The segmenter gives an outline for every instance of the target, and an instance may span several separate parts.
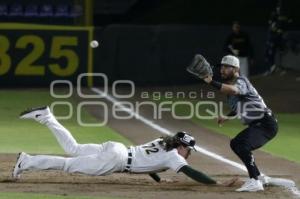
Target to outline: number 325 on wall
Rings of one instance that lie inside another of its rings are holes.
[[[62,58],[66,59],[66,64],[62,65],[55,63],[48,63],[49,70],[55,75],[60,76],[69,76],[73,74],[78,69],[79,63],[79,58],[76,52],[71,48],[78,45],[78,38],[74,36],[53,36],[51,42],[49,58],[58,60]],[[45,44],[44,40],[40,37],[35,35],[25,35],[18,38],[15,45],[15,49],[25,49],[32,45],[32,50],[26,55],[17,63],[14,71],[14,75],[27,76],[44,76],[46,71],[46,66],[42,65],[38,65],[34,63],[45,53]],[[3,35],[0,35],[0,75],[4,75],[8,73],[12,66],[12,60],[14,55],[9,55],[9,50],[11,45],[7,37]]]

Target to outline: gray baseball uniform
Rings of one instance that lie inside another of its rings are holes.
[[[274,138],[277,133],[278,128],[276,120],[270,109],[268,109],[262,98],[246,77],[238,77],[234,85],[238,88],[239,94],[237,95],[228,95],[228,101],[232,111],[236,112],[241,119],[243,123],[248,125],[248,127],[239,133],[236,137],[232,139],[230,145],[232,149],[240,158],[244,163],[247,168],[250,178],[258,179],[256,178],[261,174],[255,163],[254,158],[251,151],[259,148],[266,144],[269,141]]]
[[[256,90],[246,77],[245,77],[239,76],[241,77],[238,77],[234,85],[238,88],[239,92],[239,95],[230,95],[227,97],[228,103],[232,111],[234,111],[238,116],[244,124],[249,124],[254,121],[262,118],[263,117],[265,112],[270,112],[261,96],[260,96]]]

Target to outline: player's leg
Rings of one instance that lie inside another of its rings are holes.
[[[230,144],[232,149],[240,158],[244,163],[248,170],[250,178],[258,179],[257,178],[260,174],[260,173],[255,163],[254,158],[251,152],[252,151],[261,147],[273,138],[274,138],[277,133],[278,128],[276,119],[272,116],[266,114],[261,120],[257,122],[252,124],[241,132],[233,139],[232,139]]]
[[[244,163],[247,169],[249,174],[250,180],[245,183],[238,191],[255,191],[263,189],[261,184],[258,179],[258,176],[260,176],[260,172],[255,162],[253,155],[251,151],[259,148],[265,144],[275,136],[277,131],[277,125],[273,123],[268,124],[262,127],[261,123],[256,123],[258,124],[252,125],[244,130],[240,133],[233,139],[231,141],[230,145],[232,149]]]
[[[25,119],[33,119],[47,126],[51,131],[56,138],[61,147],[62,147],[67,154],[74,156],[87,155],[94,154],[98,153],[102,151],[102,145],[96,144],[78,144],[77,142],[68,130],[59,123],[51,112],[50,113],[49,107],[40,107],[42,108],[37,108],[26,111],[22,113],[21,112],[20,118]]]
[[[263,146],[275,137],[278,131],[278,126],[276,118],[271,114],[265,114],[264,118],[259,122],[252,125],[250,126],[255,129],[257,133],[253,135],[254,137],[252,142],[253,144],[253,150],[257,149]],[[271,178],[259,172],[259,174],[258,179],[265,185],[270,183],[271,179]]]
[[[73,158],[69,158],[66,162],[64,166],[64,171],[71,173],[78,172],[90,175],[106,175],[110,174],[114,172],[119,172],[123,171],[126,165],[128,157],[128,150],[123,144],[115,142],[106,142],[103,146],[103,150],[101,153],[84,156],[78,156]]]
[[[13,171],[12,176],[15,180],[16,179],[20,178],[20,175],[23,171],[28,170],[45,170],[50,169],[59,170],[63,170],[64,166],[66,162],[67,158],[62,157],[54,156],[43,155],[31,156],[23,152],[21,153],[20,153],[17,159],[17,161]]]
[[[254,156],[253,158],[251,143],[250,138],[251,140],[251,135],[253,132],[251,128],[246,128],[241,132],[233,139],[231,140],[230,144],[231,148],[244,164],[246,167],[249,175],[249,179],[238,189],[235,190],[241,192],[242,191],[253,192],[260,191],[264,190],[263,185],[258,179],[258,177],[260,173],[255,163]]]
[[[241,132],[233,139],[231,140],[230,144],[231,148],[242,161],[246,167],[248,171],[249,177],[252,178],[257,179],[257,178],[260,174],[260,173],[255,163],[255,161],[253,155],[251,151],[253,150],[253,143],[255,142],[256,147],[255,148],[257,147],[256,142],[253,138],[255,136],[251,135],[257,133],[253,131],[256,129],[250,128],[246,128]],[[260,143],[264,140],[260,139]]]
[[[81,144],[77,143],[77,142],[69,131],[57,121],[55,117],[51,114],[52,116],[45,124],[51,131],[56,138],[61,147],[63,148],[66,153],[73,156],[77,156],[95,154],[100,153],[102,150],[103,146],[99,144]]]
[[[72,157],[68,158],[56,156],[44,155],[38,155],[32,156],[27,154],[23,152],[19,156],[13,172],[13,178],[19,178],[20,174],[24,171],[50,170],[62,170],[66,172],[71,173],[77,172],[89,175],[106,175],[118,171],[122,171],[125,167],[127,159],[127,151],[125,147],[123,148],[105,152],[101,154],[95,154],[83,156]]]

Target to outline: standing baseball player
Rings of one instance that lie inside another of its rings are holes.
[[[116,172],[143,173],[149,173],[152,178],[158,182],[160,181],[160,177],[155,173],[171,169],[177,172],[182,172],[196,181],[207,184],[216,184],[217,182],[201,172],[196,170],[189,166],[186,160],[190,154],[195,145],[195,138],[184,132],[179,132],[173,136],[169,136],[157,139],[145,144],[137,146],[126,147],[121,143],[109,141],[102,144],[78,144],[69,131],[61,125],[50,111],[48,107],[42,107],[28,110],[20,114],[20,118],[25,119],[33,119],[48,127],[56,138],[58,142],[64,150],[70,157],[64,157],[45,155],[29,155],[24,152],[20,153],[12,174],[13,178],[18,179],[23,171],[28,170],[62,170],[71,173],[77,172],[90,175],[107,175]]]
[[[273,138],[274,138],[277,133],[278,127],[277,122],[271,110],[266,105],[264,101],[253,86],[246,77],[240,76],[239,73],[240,65],[237,57],[230,55],[222,57],[221,64],[221,76],[224,81],[224,83],[219,82],[212,79],[212,75],[210,74],[202,79],[207,83],[227,95],[227,98],[231,111],[227,116],[236,116],[241,119],[244,124],[249,126],[239,133],[236,137],[231,140],[230,145],[232,149],[245,165],[248,171],[250,179],[249,179],[238,189],[235,191],[244,191],[255,192],[264,190],[263,185],[268,181],[269,177],[262,175],[255,163],[252,151],[261,147]],[[218,123],[221,124],[228,120],[228,118],[219,117]]]

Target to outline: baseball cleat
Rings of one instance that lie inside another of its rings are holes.
[[[31,119],[38,120],[44,116],[49,114],[50,112],[50,110],[48,106],[43,106],[45,107],[40,107],[28,109],[24,111],[20,114],[20,118],[23,119]]]
[[[262,182],[259,180],[255,180],[254,178],[250,178],[252,179],[249,179],[243,184],[241,188],[235,190],[238,192],[253,192],[262,191],[264,190]]]
[[[19,154],[17,158],[17,160],[12,173],[12,178],[17,180],[18,179],[20,178],[20,175],[22,171],[21,170],[21,164],[24,159],[26,155],[26,153],[23,152],[19,153]]]
[[[267,176],[263,174],[262,173],[259,177],[258,175],[258,180],[260,180],[263,185],[269,185],[271,180],[271,177]]]

